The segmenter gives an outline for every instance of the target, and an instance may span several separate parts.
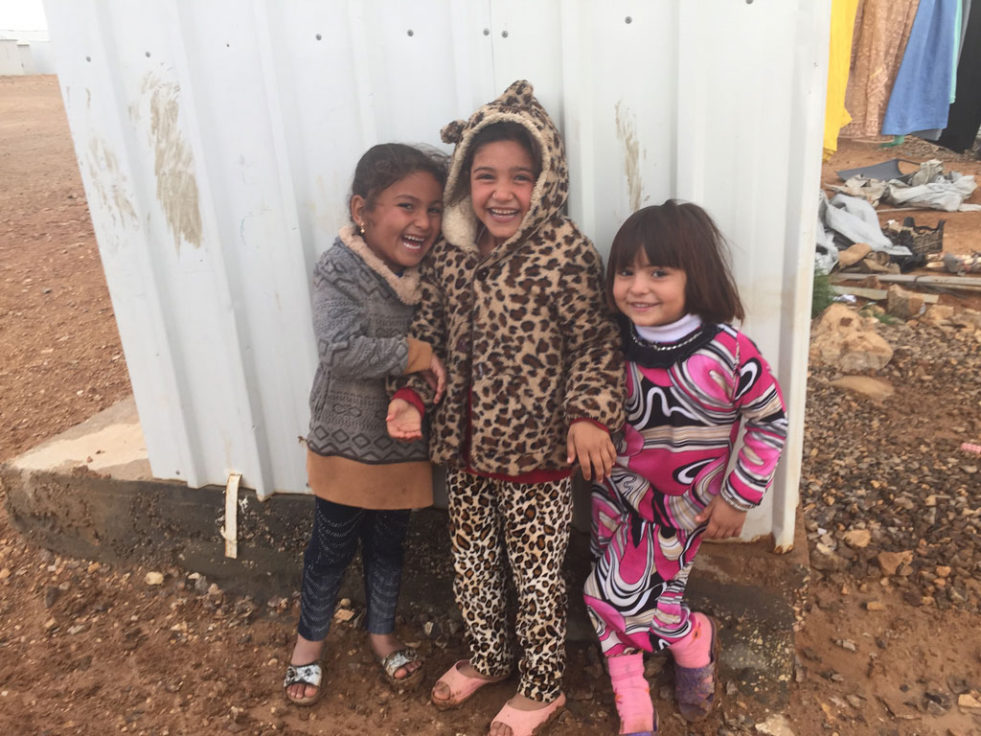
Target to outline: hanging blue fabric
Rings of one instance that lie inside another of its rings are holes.
[[[881,130],[883,135],[904,135],[915,131],[946,128],[949,108],[949,97],[953,72],[951,61],[954,53],[956,17],[960,0],[920,0],[917,12],[900,67],[895,80]]]

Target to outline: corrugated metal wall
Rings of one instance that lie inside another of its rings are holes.
[[[499,94],[513,79],[528,78],[566,135],[572,174],[571,213],[604,253],[619,223],[634,209],[675,195],[706,205],[735,244],[736,274],[751,315],[745,326],[777,369],[792,413],[792,437],[771,501],[751,518],[748,535],[774,531],[779,547],[791,543],[800,463],[810,290],[825,88],[829,0],[566,0],[414,0],[193,0],[47,0],[45,5],[68,117],[155,475],[196,485],[223,484],[233,471],[263,496],[279,491],[303,491],[307,394],[316,361],[309,306],[311,266],[345,220],[345,204],[354,162],[369,145],[386,140],[437,143],[440,126]]]

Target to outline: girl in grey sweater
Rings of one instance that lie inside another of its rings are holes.
[[[319,359],[311,393],[307,465],[309,485],[316,497],[313,533],[304,556],[300,621],[298,635],[284,683],[286,698],[297,705],[313,705],[322,694],[322,654],[343,575],[361,540],[367,607],[365,621],[371,647],[390,682],[400,691],[418,683],[423,673],[415,650],[404,646],[393,634],[401,571],[403,546],[410,510],[432,503],[431,469],[425,440],[402,444],[389,438],[386,428],[387,395],[385,384],[387,377],[416,372],[427,373],[439,394],[446,375],[428,343],[406,336],[420,296],[418,266],[440,233],[446,167],[443,158],[403,144],[381,144],[366,151],[356,168],[349,206],[352,224],[341,229],[335,244],[321,256],[314,270],[313,316]]]

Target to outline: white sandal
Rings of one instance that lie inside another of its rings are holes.
[[[421,682],[423,675],[422,661],[417,652],[410,647],[403,646],[383,658],[378,659],[387,681],[399,694],[415,687]],[[420,666],[401,678],[396,677],[397,671],[415,662],[419,662]]]
[[[301,706],[311,706],[319,700],[323,690],[321,686],[322,678],[322,668],[320,662],[315,662],[305,665],[288,665],[283,685],[285,697],[292,703]],[[311,686],[317,689],[316,693],[312,696],[294,697],[289,694],[289,687],[295,684],[301,684]]]

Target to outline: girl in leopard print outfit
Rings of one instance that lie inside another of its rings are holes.
[[[740,534],[747,510],[759,504],[770,484],[786,438],[787,420],[778,383],[753,342],[728,323],[743,318],[743,308],[725,258],[724,239],[706,212],[695,204],[668,201],[664,205],[644,208],[628,218],[615,237],[607,268],[607,294],[618,310],[626,365],[626,427],[618,441],[616,466],[608,477],[594,484],[592,511],[592,550],[596,560],[583,595],[607,661],[621,723],[620,734],[653,734],[657,723],[644,674],[643,652],[668,648],[675,662],[676,703],[683,718],[694,721],[708,715],[714,701],[717,657],[716,626],[710,617],[690,611],[682,597],[701,538],[722,539]],[[730,458],[740,428],[745,429],[743,445],[730,469]]]
[[[509,576],[519,597],[515,627],[521,650],[519,688],[491,722],[491,736],[523,736],[537,730],[559,712],[566,700],[560,688],[565,664],[566,595],[562,572],[572,516],[571,472],[577,462],[585,478],[603,478],[613,465],[614,451],[609,432],[622,426],[623,376],[617,331],[603,294],[601,259],[590,241],[563,212],[568,190],[568,172],[561,136],[526,82],[520,80],[465,121],[450,123],[442,132],[444,142],[456,144],[445,194],[444,237],[423,266],[423,297],[409,334],[432,345],[447,367],[446,399],[432,412],[431,459],[448,467],[449,514],[455,570],[454,592],[465,622],[470,658],[456,663],[435,685],[430,698],[438,709],[458,707],[480,687],[507,677],[516,663],[507,624],[507,592]],[[423,413],[433,411],[425,383],[409,378],[390,404],[389,432],[400,439],[419,437]]]

